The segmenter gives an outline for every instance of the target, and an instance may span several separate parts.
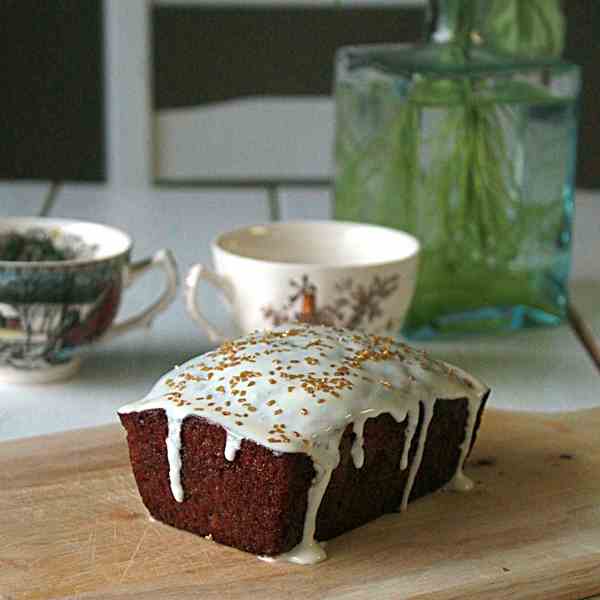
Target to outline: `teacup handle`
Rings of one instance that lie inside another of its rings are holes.
[[[233,306],[234,296],[233,291],[228,281],[224,278],[199,263],[191,267],[187,275],[185,283],[185,295],[186,307],[190,316],[207,334],[211,342],[216,343],[222,343],[227,337],[203,315],[198,302],[197,295],[197,288],[200,280],[205,280],[222,293],[229,308]]]
[[[144,273],[155,268],[161,268],[165,273],[166,281],[165,289],[157,300],[140,313],[110,327],[102,337],[103,341],[120,335],[134,329],[146,326],[150,326],[155,316],[164,311],[176,297],[178,282],[178,277],[176,261],[171,251],[167,249],[161,249],[152,256],[133,263],[129,266],[129,274],[126,284],[127,288]]]

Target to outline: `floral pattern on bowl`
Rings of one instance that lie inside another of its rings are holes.
[[[68,377],[78,369],[78,351],[90,344],[149,324],[156,315],[165,310],[175,297],[178,277],[174,258],[168,250],[160,250],[151,257],[134,263],[130,262],[132,242],[128,235],[114,228],[98,224],[67,220],[0,218],[0,240],[12,235],[37,240],[39,248],[23,246],[22,256],[40,256],[37,260],[0,260],[0,382],[40,383]],[[137,315],[114,325],[124,289],[142,273],[152,268],[163,268],[166,278],[166,288],[156,301]],[[45,261],[43,256],[62,257]],[[43,246],[46,241],[51,241],[52,246]]]
[[[122,271],[128,261],[126,255],[114,260],[74,271],[48,267],[28,272],[20,268],[12,269],[0,266],[0,363],[19,369],[41,368],[68,361],[77,347],[94,341],[105,333],[116,315],[119,306],[122,288]]]

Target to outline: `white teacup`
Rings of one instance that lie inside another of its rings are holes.
[[[244,334],[259,329],[268,329],[287,322],[297,321],[360,329],[372,333],[393,335],[399,332],[414,291],[418,264],[419,242],[409,234],[381,226],[335,221],[299,221],[250,226],[222,234],[211,243],[215,272],[200,264],[194,265],[187,274],[185,294],[188,312],[207,334],[212,342],[222,342],[225,336],[203,315],[197,299],[197,287],[200,280],[206,280],[222,292],[239,334]]]

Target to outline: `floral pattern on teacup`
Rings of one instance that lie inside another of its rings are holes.
[[[108,329],[118,310],[122,285],[122,272],[127,260],[125,256],[101,263],[88,265],[75,270],[60,266],[51,267],[38,262],[39,268],[0,267],[0,365],[22,370],[38,369],[63,363],[69,360],[74,349],[97,339]]]
[[[290,279],[290,293],[285,304],[277,308],[267,304],[262,310],[264,318],[274,327],[287,322],[294,321],[355,329],[376,320],[382,316],[381,301],[393,294],[397,290],[400,277],[396,274],[385,277],[374,276],[368,285],[357,284],[349,277],[336,282],[335,287],[337,294],[331,302],[323,304],[318,303],[318,288],[310,279],[305,273],[300,280]],[[384,329],[394,329],[395,323],[387,322]]]

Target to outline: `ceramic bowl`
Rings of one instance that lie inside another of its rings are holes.
[[[67,260],[1,260],[8,256],[5,244],[0,253],[0,382],[37,383],[52,381],[73,375],[79,365],[78,352],[85,346],[147,324],[170,304],[176,294],[177,274],[175,262],[169,250],[158,251],[154,256],[135,263],[130,262],[132,240],[125,232],[104,225],[80,221],[39,218],[2,218],[0,222],[0,241],[14,235],[50,241],[55,249],[67,256]],[[163,268],[167,282],[166,288],[157,301],[137,315],[122,323],[114,324],[123,290],[139,274],[153,267]]]

